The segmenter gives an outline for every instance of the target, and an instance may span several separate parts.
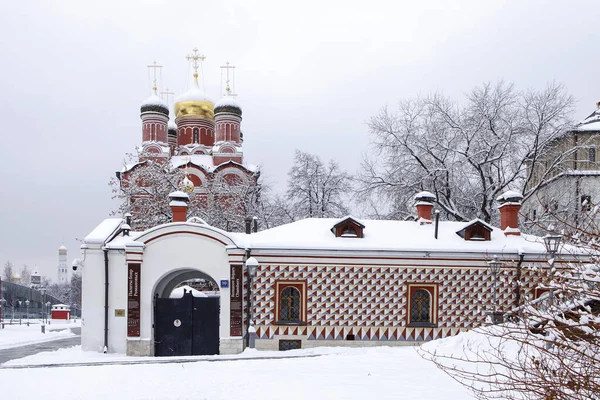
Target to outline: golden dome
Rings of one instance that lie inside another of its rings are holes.
[[[193,117],[197,117],[214,120],[214,103],[199,87],[197,81],[194,80],[191,89],[176,98],[174,107],[175,115],[175,119],[188,116]]]

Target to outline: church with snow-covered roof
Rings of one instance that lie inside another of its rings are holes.
[[[243,135],[241,127],[242,117],[242,109],[231,89],[227,78],[225,94],[216,104],[200,87],[198,69],[200,61],[204,59],[195,48],[194,53],[187,58],[192,62],[194,72],[189,89],[175,98],[174,109],[172,115],[167,103],[158,96],[155,81],[152,95],[141,104],[142,141],[138,149],[139,159],[135,162],[125,166],[116,174],[122,185],[136,168],[148,162],[170,163],[173,168],[185,168],[185,180],[183,189],[198,198],[205,195],[209,187],[219,187],[213,183],[228,185],[256,184],[258,177],[257,167],[245,162],[242,146],[243,142]]]
[[[427,191],[415,195],[416,219],[409,221],[362,220],[350,216],[338,219],[310,218],[254,233],[249,220],[245,233],[223,231],[195,218],[188,219],[188,194],[178,191],[171,194],[172,222],[137,231],[132,230],[128,221],[117,218],[104,219],[83,241],[82,258],[75,263],[82,269],[83,289],[82,349],[147,356],[226,354],[240,353],[248,346],[259,349],[282,350],[320,346],[410,345],[457,334],[493,319],[540,295],[552,274],[543,238],[521,234],[519,224],[522,194],[509,191],[499,197],[500,227],[494,227],[478,219],[468,222],[439,221],[432,213],[435,197]],[[209,296],[197,296],[190,291],[174,294],[182,283],[195,279],[209,280],[217,291]],[[584,256],[564,245],[554,254],[553,267],[560,271]]]

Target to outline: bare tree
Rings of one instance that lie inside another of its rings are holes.
[[[174,168],[169,162],[159,162],[147,159],[146,161],[135,163],[133,167],[129,167],[127,175],[111,179],[110,184],[114,197],[121,200],[121,205],[112,215],[132,214],[132,229],[141,230],[172,221],[169,194],[180,189],[186,177],[186,171],[182,168]],[[261,171],[257,171],[245,178],[234,174],[225,175],[222,180],[220,176],[209,175],[206,183],[191,192],[188,213],[188,217],[199,217],[212,226],[231,231],[240,231],[244,229],[244,219],[248,216],[254,216],[260,213],[261,203],[267,188],[263,188],[259,180]]]
[[[326,166],[318,156],[296,150],[295,154],[294,163],[288,174],[289,177],[286,198],[289,203],[282,208],[293,220],[306,217],[338,217],[348,213],[348,209],[344,202],[343,196],[351,190],[351,178],[345,171],[341,170],[338,164],[332,159]]]
[[[548,162],[544,160],[545,171],[540,181],[532,185],[533,171],[545,156],[544,147],[572,126],[569,116],[573,108],[573,98],[566,93],[562,85],[551,83],[542,91],[517,91],[514,86],[501,81],[495,84],[485,84],[472,90],[461,103],[438,94],[425,97],[400,101],[397,110],[392,111],[385,107],[368,121],[375,157],[365,159],[358,178],[360,195],[364,198],[374,197],[380,200],[390,213],[399,216],[411,216],[412,194],[421,190],[432,191],[437,197],[438,205],[448,218],[463,221],[478,217],[490,223],[497,216],[494,202],[497,196],[508,189],[521,190],[527,200],[551,177],[547,171],[564,161],[568,155],[562,154]]]
[[[506,315],[507,323],[500,325],[475,329],[481,339],[468,342],[461,351],[450,352],[434,345],[424,345],[420,351],[422,356],[433,361],[442,369],[459,382],[472,389],[479,399],[542,399],[549,400],[570,399],[577,400],[600,399],[600,266],[598,258],[600,248],[597,234],[581,231],[576,235],[566,238],[576,253],[587,261],[555,267],[554,258],[549,258],[546,281],[540,281],[538,288],[546,291],[539,299],[529,300]]]
[[[31,273],[28,266],[27,265],[23,265],[20,275],[22,285],[29,286],[31,283]]]
[[[3,275],[6,282],[14,282],[14,274],[13,265],[11,261],[7,261],[4,265]]]

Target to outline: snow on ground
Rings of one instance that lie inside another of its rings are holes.
[[[3,385],[2,398],[19,399],[38,399],[43,392],[43,398],[78,399],[122,399],[257,399],[437,399],[452,400],[473,399],[469,391],[454,381],[431,363],[421,358],[413,347],[342,348],[337,347],[275,352],[261,352],[250,349],[238,356],[246,359],[225,361],[233,356],[212,356],[211,359],[223,359],[216,362],[201,361],[190,363],[146,364],[132,365],[106,365],[46,368],[0,369],[0,382],[13,382],[9,385]],[[26,363],[63,362],[83,362],[111,359],[115,361],[123,355],[88,354],[76,347],[55,352],[28,357]],[[22,389],[30,382],[35,382],[44,392]],[[265,356],[285,356],[280,359],[259,359]],[[142,360],[128,356],[126,360]]]
[[[52,321],[50,325],[46,325],[46,333],[41,333],[41,324],[39,320],[30,320],[30,326],[26,326],[26,321],[22,321],[20,326],[17,319],[16,324],[10,325],[5,320],[5,328],[0,330],[0,349],[5,349],[32,344],[45,342],[55,340],[64,339],[75,335],[68,329],[72,327],[80,327],[79,321],[75,323],[67,321]]]

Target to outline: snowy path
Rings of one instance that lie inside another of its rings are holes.
[[[42,352],[46,352],[77,345],[81,343],[81,336],[76,336],[74,337],[70,337],[59,339],[55,339],[48,341],[26,345],[25,346],[13,347],[5,349],[0,349],[0,366],[8,361],[34,355]]]
[[[147,399],[209,399],[213,400],[241,398],[248,399],[397,399],[460,400],[472,398],[468,391],[435,367],[432,363],[422,359],[412,347],[387,348],[389,347],[351,349],[345,348],[325,349],[319,357],[286,358],[280,359],[244,359],[226,362],[173,362],[165,364],[118,365],[59,368],[0,369],[0,382],[13,382],[17,384],[4,386],[2,396],[11,399],[39,399],[39,392],[23,390],[19,383],[36,382],[36,386],[43,387],[44,398],[77,399],[104,399],[108,398]],[[318,354],[313,351],[301,350],[289,355]],[[259,356],[261,352],[255,352],[252,356]]]

